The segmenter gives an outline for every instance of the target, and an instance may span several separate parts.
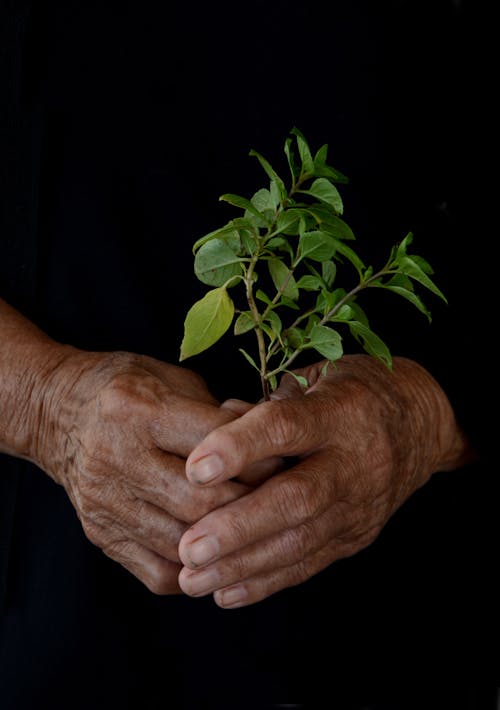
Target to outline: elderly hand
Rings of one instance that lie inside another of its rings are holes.
[[[353,554],[370,544],[396,509],[437,470],[452,470],[467,457],[467,447],[445,394],[432,377],[414,361],[396,358],[393,373],[367,355],[346,356],[324,376],[320,375],[323,362],[297,372],[305,376],[310,384],[306,392],[292,377],[286,376],[270,402],[260,403],[235,420],[211,432],[191,453],[186,464],[187,478],[202,489],[215,489],[226,479],[240,477],[248,465],[271,456],[297,457],[293,466],[269,478],[252,492],[211,512],[187,530],[180,541],[179,553],[184,566],[179,578],[180,587],[193,597],[213,593],[216,603],[226,608],[252,604],[282,589],[304,581],[338,559]],[[228,402],[229,407],[237,410],[240,404]]]
[[[233,500],[247,491],[248,487],[240,483],[230,482],[214,488],[202,488],[189,482],[184,475],[186,457],[210,430],[236,417],[232,412],[220,408],[201,378],[189,370],[160,362],[151,358],[127,353],[90,353],[69,348],[45,386],[30,458],[66,489],[88,538],[137,577],[152,591],[161,594],[180,592],[177,580],[180,568],[177,545],[186,527],[213,509]]]

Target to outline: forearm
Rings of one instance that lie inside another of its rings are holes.
[[[54,341],[18,312],[0,299],[0,452],[35,461],[41,421],[43,422],[47,396],[53,374],[71,349]]]

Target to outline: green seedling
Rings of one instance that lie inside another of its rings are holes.
[[[291,177],[288,186],[264,157],[254,150],[249,153],[258,160],[269,179],[269,186],[258,190],[250,199],[233,194],[223,194],[220,199],[241,210],[240,214],[223,226],[197,240],[193,247],[195,273],[198,279],[211,288],[187,313],[180,356],[182,361],[207,349],[220,339],[234,322],[233,331],[237,337],[252,330],[257,338],[255,354],[239,349],[259,375],[265,401],[276,388],[283,373],[290,373],[306,387],[308,382],[290,369],[301,354],[313,350],[326,359],[323,373],[343,355],[342,330],[349,332],[365,351],[391,368],[392,360],[388,346],[371,328],[366,314],[357,301],[359,294],[368,289],[385,289],[405,298],[430,320],[431,314],[415,290],[416,286],[425,288],[446,301],[443,294],[431,279],[433,271],[426,259],[407,252],[414,236],[410,233],[391,249],[387,262],[379,270],[365,264],[351,246],[356,236],[343,218],[343,203],[337,185],[348,182],[347,177],[327,163],[328,146],[324,145],[313,155],[306,139],[298,129],[292,129],[286,140],[284,149]],[[338,272],[348,262],[354,281],[347,289],[339,284]]]

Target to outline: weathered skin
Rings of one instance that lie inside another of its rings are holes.
[[[253,603],[289,586],[302,582],[338,559],[353,554],[370,544],[396,509],[436,471],[452,470],[472,455],[443,390],[423,368],[411,360],[395,358],[393,373],[368,356],[344,356],[338,368],[321,377],[322,363],[297,371],[308,379],[311,387],[306,392],[288,375],[270,401],[251,408],[243,402],[231,401],[224,404],[243,416],[209,434],[187,459],[187,477],[203,486],[202,477],[210,472],[209,455],[216,455],[214,468],[220,473],[203,487],[234,477],[246,481],[243,471],[262,456],[297,456],[294,466],[273,476],[248,495],[210,513],[183,534],[179,553],[185,566],[179,577],[182,590],[194,596],[212,593],[220,607],[234,607]]]

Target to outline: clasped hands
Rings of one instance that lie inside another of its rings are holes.
[[[307,391],[291,376],[285,376],[271,401],[253,405],[234,399],[219,405],[201,378],[189,370],[130,353],[88,353],[72,349],[47,384],[32,459],[65,488],[89,540],[132,573],[152,591],[159,594],[185,593],[195,597],[213,593],[216,604],[227,609],[257,602],[282,589],[303,582],[338,559],[353,554],[371,543],[397,508],[436,471],[455,467],[465,447],[446,396],[427,372],[412,360],[396,359],[393,372],[364,354],[345,357],[325,375],[320,375],[323,362],[298,371],[310,382]]]

